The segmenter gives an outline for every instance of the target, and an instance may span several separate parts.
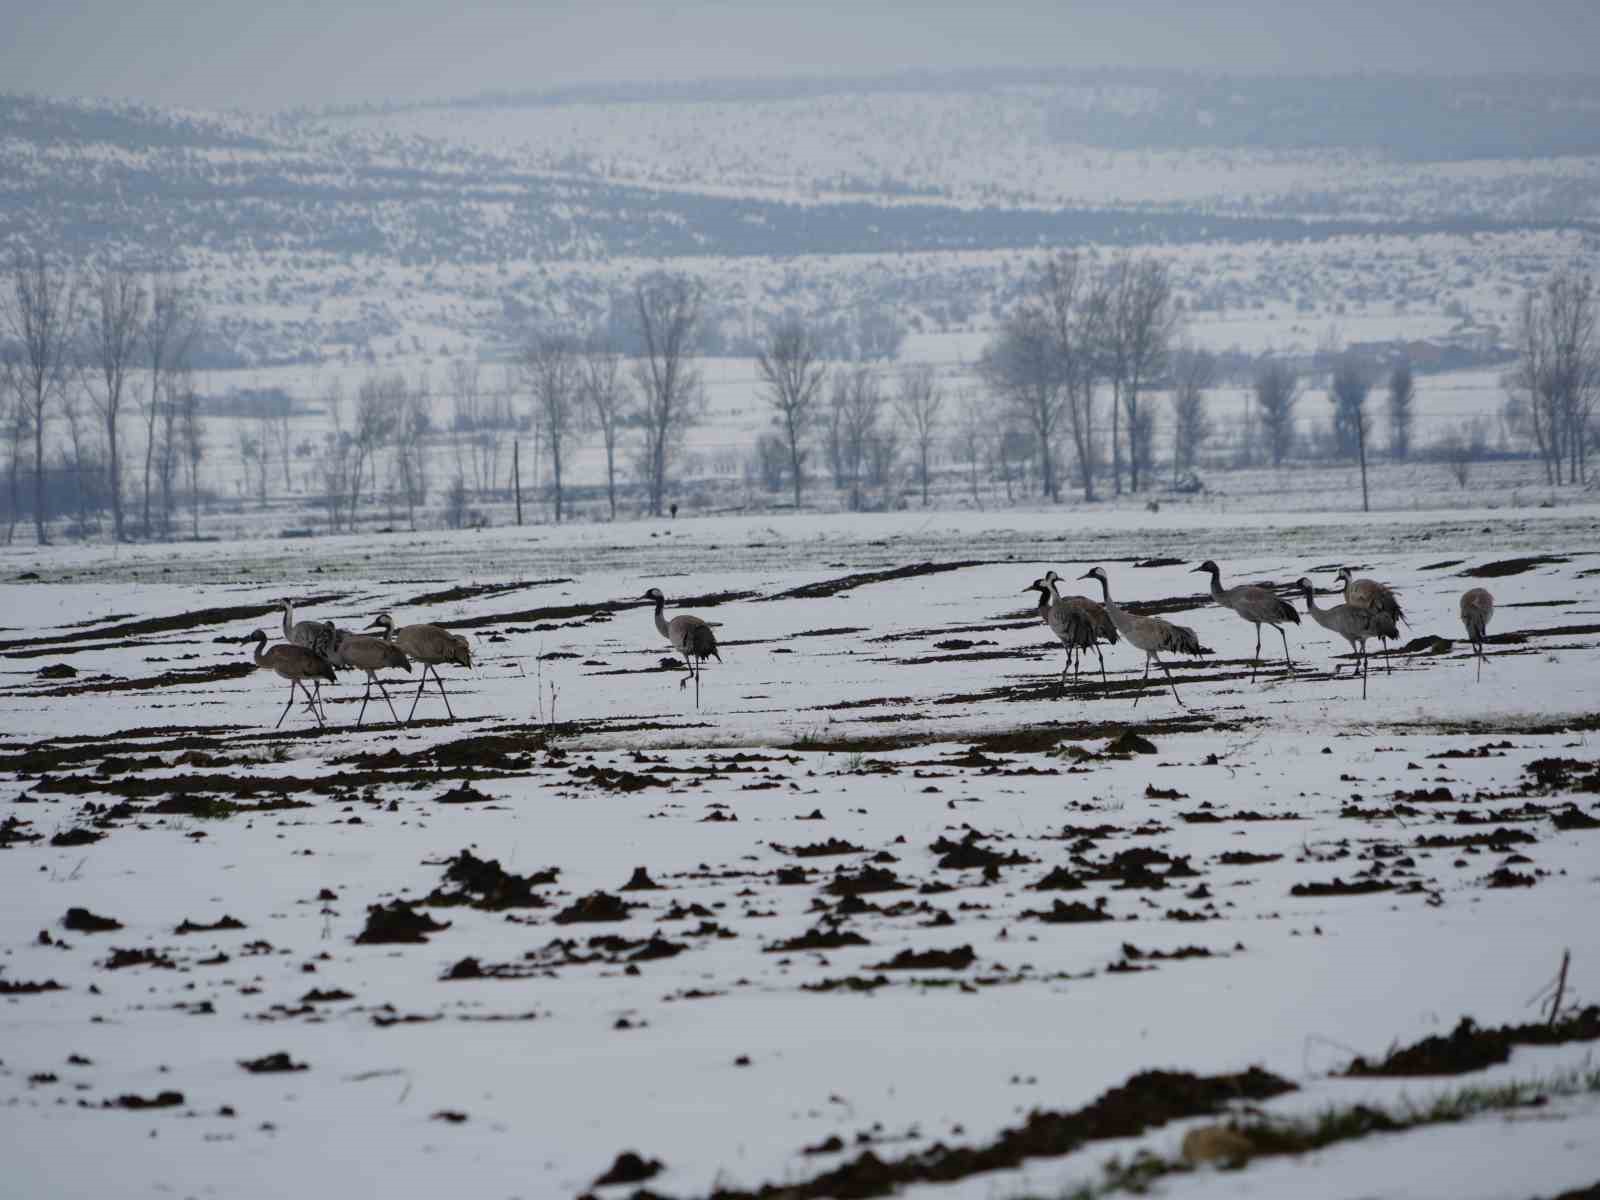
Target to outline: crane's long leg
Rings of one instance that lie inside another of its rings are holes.
[[[453,722],[454,719],[453,710],[450,705],[446,691],[442,682],[442,678],[435,667],[433,669],[433,675],[446,706],[448,715]]]
[[[1365,641],[1361,646],[1362,670],[1363,700],[1367,699],[1368,672],[1367,668],[1369,660],[1366,650]]]
[[[422,678],[419,684],[419,688],[407,717],[406,722],[408,724],[414,716],[415,711],[427,682],[430,665],[425,663]]]
[[[1285,653],[1285,659],[1286,669],[1293,670],[1287,643],[1286,633],[1281,626],[1276,626],[1277,629],[1283,641]]]
[[[401,724],[385,686],[382,680],[374,677],[374,680],[377,684],[387,703],[391,710],[391,714],[396,725]]]
[[[372,674],[368,672],[364,691],[362,704],[358,714],[357,726],[360,727],[363,721],[365,709],[367,705],[373,678]]]
[[[1475,640],[1474,645],[1475,655],[1478,659],[1476,680],[1481,683],[1481,671],[1484,659],[1483,644],[1481,640]]]
[[[291,693],[283,711],[274,726],[275,730],[280,727],[289,710],[297,698],[296,681],[290,679]]]
[[[1093,644],[1096,653],[1099,660],[1102,677],[1103,687],[1108,687],[1108,681],[1104,661],[1103,654],[1100,649],[1098,639]]]
[[[1255,627],[1256,633],[1256,639],[1255,653],[1252,662],[1252,673],[1251,680],[1254,681],[1259,663],[1260,655],[1261,636],[1260,631],[1260,624],[1256,623]]]
[[[1133,700],[1133,706],[1136,707],[1146,684],[1148,677],[1152,655],[1147,654],[1146,666],[1144,674],[1141,679],[1141,687],[1135,692]]]
[[[1156,657],[1155,661],[1161,666],[1167,678],[1176,702],[1182,707],[1186,707],[1183,703],[1176,690],[1175,683],[1167,666],[1163,661]]]

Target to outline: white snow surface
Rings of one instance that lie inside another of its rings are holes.
[[[43,838],[0,849],[0,983],[57,981],[64,990],[0,996],[0,1153],[9,1195],[228,1196],[576,1196],[628,1148],[666,1164],[646,1186],[669,1197],[800,1180],[846,1161],[862,1134],[885,1159],[939,1143],[982,1144],[1035,1109],[1074,1109],[1146,1068],[1233,1073],[1255,1063],[1300,1085],[1267,1112],[1426,1097],[1464,1084],[1534,1078],[1589,1061],[1592,1044],[1515,1050],[1510,1063],[1455,1079],[1332,1079],[1351,1060],[1455,1026],[1535,1020],[1529,999],[1573,950],[1569,995],[1595,999],[1600,831],[1555,827],[1558,805],[1600,817],[1593,795],[1524,791],[1531,760],[1558,756],[1591,762],[1600,631],[1600,510],[1523,513],[1236,516],[1109,514],[1098,527],[1066,529],[1048,512],[706,521],[191,546],[16,548],[0,561],[0,819]],[[1160,1196],[1534,1197],[1600,1179],[1595,1097],[1159,1182]],[[357,628],[385,609],[400,623],[498,619],[466,628],[476,665],[442,669],[456,721],[431,692],[410,727],[353,722],[360,696],[349,675],[330,687],[326,733],[298,706],[274,735],[286,688],[267,672],[133,689],[116,684],[246,661],[236,639],[275,623],[285,593],[310,617]],[[1341,643],[1308,619],[1289,629],[1292,674],[1270,627],[1251,682],[1252,627],[1203,596],[1202,557],[1218,557],[1226,582],[1331,583],[1340,561],[1399,589],[1413,637],[1459,638],[1458,595],[1481,583],[1497,598],[1483,682],[1461,641],[1375,663],[1364,702]],[[1172,666],[1184,704],[1153,682],[1131,706],[1143,655],[1124,644],[1103,648],[1111,681],[1057,690],[1062,655],[1021,589],[1050,566],[1071,580],[1103,562],[1119,601],[1159,601],[1217,654]],[[357,945],[368,905],[427,896],[463,848],[521,874],[557,868],[539,909],[418,908],[450,926],[418,945]],[[907,1195],[963,1197],[1057,1196],[1140,1147],[1175,1154],[1185,1123]],[[130,799],[142,812],[105,820],[122,784],[216,772],[274,781],[307,806],[210,819],[154,813],[160,786]],[[724,661],[707,666],[698,710],[638,595],[653,583],[715,623]],[[908,889],[863,896],[879,909],[837,919],[871,944],[816,952],[768,949],[829,921],[828,882],[879,855]],[[1151,891],[1095,880],[1073,893],[1029,889],[1046,873],[1138,847],[1185,859],[1200,874]],[[488,801],[440,804],[460,779],[445,763],[419,781],[381,759],[496,735],[534,747],[470,779]],[[1488,888],[1504,850],[1419,847],[1420,836],[1483,833],[1500,826],[1528,832],[1531,887]],[[931,843],[977,830],[983,847],[1030,860],[984,872],[940,867]],[[771,599],[804,584],[924,562],[952,569],[849,586],[830,597]],[[554,915],[599,889],[639,905],[623,922],[556,925]],[[967,946],[977,960],[964,970],[878,970],[897,953]],[[633,940],[601,962],[554,964],[545,950],[555,938]],[[1128,943],[1145,952],[1201,946],[1214,956],[1110,974]],[[248,605],[263,610],[172,629],[118,632],[125,622]],[[1114,922],[1048,925],[1024,913],[1103,899]],[[1293,884],[1392,881],[1376,895],[1291,896]],[[144,1112],[101,1108],[101,1101],[174,1089],[183,1104]],[[1524,554],[1552,559],[1500,578],[1463,578],[1467,569]],[[175,965],[103,968],[113,948],[154,949]],[[1100,756],[1123,727],[1153,739],[1155,755]],[[124,923],[108,934],[61,929],[76,905]],[[307,1071],[250,1075],[238,1063],[280,1050]],[[30,771],[19,751],[80,746],[72,759]],[[465,957],[519,977],[444,980]],[[821,981],[884,975],[871,992],[804,990]],[[602,767],[648,777],[639,791],[601,787]],[[80,827],[107,833],[97,844],[55,847],[49,838]],[[861,849],[818,858],[792,851],[833,837]],[[626,963],[656,933],[682,952]],[[245,929],[175,935],[228,913]],[[617,891],[641,865],[663,891]],[[490,589],[461,599],[415,602],[460,584]],[[1281,859],[1228,866],[1218,856],[1243,849]],[[844,1154],[801,1153],[837,1134]],[[1547,812],[1491,820],[1530,801]],[[76,678],[38,677],[63,662]]]

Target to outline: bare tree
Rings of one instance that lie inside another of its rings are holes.
[[[774,422],[781,430],[787,445],[795,508],[799,509],[802,501],[803,467],[806,454],[804,443],[815,422],[815,407],[827,375],[821,342],[816,333],[797,318],[786,318],[772,327],[757,351],[758,372],[774,410]]]
[[[94,425],[85,409],[85,397],[79,388],[69,386],[63,389],[61,404],[62,415],[67,425],[68,443],[61,451],[63,468],[71,474],[78,519],[79,538],[87,536],[89,503],[94,499],[97,513],[101,490],[96,482],[102,468],[98,461],[93,442]]]
[[[1443,458],[1460,487],[1465,488],[1469,482],[1472,465],[1482,457],[1487,445],[1487,430],[1481,418],[1474,418],[1460,424],[1441,435],[1436,444],[1436,452]]]
[[[1039,280],[1043,312],[1051,334],[1060,380],[1065,394],[1067,431],[1073,442],[1086,501],[1095,500],[1094,481],[1098,460],[1096,389],[1101,376],[1105,331],[1113,305],[1112,276],[1094,271],[1075,253],[1062,253],[1047,262]]]
[[[1124,258],[1114,265],[1109,277],[1110,300],[1102,330],[1104,367],[1113,392],[1112,463],[1115,492],[1121,493],[1121,459],[1118,445],[1117,412],[1120,407],[1131,439],[1142,435],[1148,443],[1153,427],[1141,417],[1141,399],[1144,387],[1164,370],[1178,319],[1169,269],[1163,263],[1150,259],[1134,262]],[[1141,467],[1135,441],[1130,440],[1129,470],[1130,490],[1139,491]]]
[[[404,405],[406,386],[403,375],[369,376],[359,386],[350,438],[351,458],[348,478],[349,494],[347,513],[349,526],[353,527],[363,487],[375,480],[378,455],[392,437]]]
[[[1549,483],[1562,484],[1564,466],[1568,482],[1580,482],[1585,475],[1589,428],[1600,392],[1600,300],[1593,279],[1564,269],[1524,295],[1515,330],[1520,359],[1512,374],[1512,385],[1527,394],[1532,431],[1545,462]]]
[[[853,512],[863,508],[862,485],[884,400],[876,378],[869,367],[859,365],[850,370],[835,372],[832,380],[829,421],[839,485],[848,491],[848,505]]]
[[[1260,423],[1274,466],[1280,466],[1292,451],[1295,433],[1295,410],[1302,391],[1302,382],[1294,369],[1281,359],[1269,358],[1259,363],[1254,380],[1254,398]]]
[[[428,486],[427,437],[431,430],[430,394],[426,378],[421,378],[413,385],[407,385],[402,378],[396,376],[392,390],[394,463],[396,481],[406,502],[408,527],[416,530],[416,509],[426,501]]]
[[[177,436],[181,464],[187,479],[191,513],[191,532],[194,540],[199,540],[199,519],[200,497],[198,484],[200,464],[205,453],[205,427],[200,415],[200,395],[194,381],[192,370],[186,369],[174,374],[170,401],[176,410]]]
[[[898,417],[916,445],[923,508],[927,508],[929,499],[929,462],[933,442],[938,432],[944,396],[932,367],[926,364],[902,369],[894,402]]]
[[[6,544],[13,543],[16,524],[20,517],[20,478],[23,447],[27,438],[26,412],[20,398],[22,382],[19,348],[7,339],[0,339],[0,416],[7,445],[8,502]]]
[[[1339,359],[1331,378],[1329,394],[1334,405],[1336,438],[1342,452],[1349,453],[1345,448],[1348,444],[1359,462],[1361,472],[1363,511],[1369,511],[1369,499],[1365,447],[1369,424],[1366,406],[1372,385],[1372,375],[1367,364],[1347,351]]]
[[[956,415],[956,434],[951,444],[952,456],[967,462],[969,488],[974,505],[981,507],[978,477],[978,469],[994,436],[992,403],[984,393],[976,389],[962,388],[958,393]]]
[[[634,296],[641,353],[635,361],[634,372],[639,391],[641,425],[644,433],[643,455],[651,515],[660,517],[671,463],[689,428],[702,416],[706,398],[696,362],[696,343],[703,292],[700,283],[682,274],[653,274],[637,282]]]
[[[1062,376],[1050,325],[1041,311],[1032,306],[1019,308],[1007,318],[993,341],[984,350],[978,365],[979,373],[995,397],[1008,409],[1029,426],[1037,437],[1041,485],[1049,499],[1059,500],[1059,487],[1053,453],[1058,427],[1068,410],[1070,394]]]
[[[620,374],[621,355],[613,344],[595,336],[585,343],[582,353],[581,365],[583,398],[601,435],[606,457],[607,491],[611,521],[616,519],[616,456],[621,428],[628,401],[626,385]]]
[[[1201,448],[1214,431],[1208,412],[1207,391],[1214,383],[1216,375],[1216,357],[1207,351],[1187,346],[1174,356],[1172,365],[1173,387],[1171,402],[1173,413],[1173,456],[1174,484],[1185,474],[1195,468]]]
[[[473,359],[459,358],[451,361],[447,368],[447,383],[453,403],[453,440],[458,474],[471,478],[474,490],[481,501],[493,486],[499,439],[483,393],[479,364]]]
[[[181,413],[179,394],[186,371],[173,370],[164,373],[162,391],[156,402],[158,417],[155,430],[157,439],[154,466],[162,507],[162,536],[170,539],[172,535],[172,522],[175,505],[174,500],[182,460]]]
[[[328,384],[323,403],[333,429],[324,435],[324,447],[316,465],[316,473],[328,508],[330,533],[353,524],[353,508],[349,505],[352,492],[350,476],[355,442],[345,428],[343,394],[337,379]]]
[[[1393,368],[1388,379],[1388,395],[1387,416],[1389,428],[1389,447],[1391,458],[1397,461],[1405,461],[1409,455],[1415,416],[1415,381],[1411,363],[1403,360]]]
[[[118,542],[125,540],[119,423],[130,371],[138,358],[146,308],[146,292],[131,272],[105,263],[93,269],[89,282],[85,354],[90,393],[104,430],[108,460],[107,486],[113,518],[114,534]]]
[[[563,517],[565,459],[587,427],[590,411],[584,400],[585,365],[581,347],[575,339],[561,334],[535,335],[524,351],[522,362],[525,378],[542,421],[552,469],[555,523],[559,524]]]
[[[45,518],[44,433],[52,408],[60,402],[69,384],[74,339],[78,336],[79,287],[67,272],[50,267],[41,252],[27,255],[18,250],[13,256],[9,281],[0,296],[0,336],[7,336],[17,344],[18,355],[14,365],[14,395],[34,440],[34,513],[37,541],[46,545]]]
[[[144,361],[149,373],[148,390],[141,398],[146,437],[143,489],[143,528],[147,537],[151,526],[152,475],[158,451],[163,444],[158,426],[168,418],[161,409],[167,392],[168,375],[185,364],[198,328],[198,318],[186,289],[168,272],[153,277],[149,291],[149,305],[140,338]]]

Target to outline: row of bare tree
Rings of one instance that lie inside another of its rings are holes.
[[[138,414],[143,431],[141,529],[153,534],[152,506],[158,497],[165,530],[170,533],[175,491],[186,473],[193,510],[198,496],[198,464],[204,452],[204,436],[190,358],[201,324],[199,309],[174,277],[162,273],[146,278],[115,265],[97,264],[81,275],[52,266],[42,254],[14,253],[0,285],[0,420],[9,450],[9,543],[22,507],[20,487],[27,445],[32,445],[33,515],[38,541],[46,542],[46,437],[49,424],[59,419],[67,422],[70,471],[76,476],[81,519],[89,476],[101,476],[117,539],[127,536],[123,450],[129,408]]]

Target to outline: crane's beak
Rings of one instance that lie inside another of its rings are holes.
[[[1096,578],[1091,571],[1078,577],[1080,580],[1085,579]]]
[[[1192,568],[1189,573],[1203,573],[1205,568],[1196,566],[1196,568]]]
[[[375,621],[363,628],[368,629],[380,629],[384,627],[382,621]]]

